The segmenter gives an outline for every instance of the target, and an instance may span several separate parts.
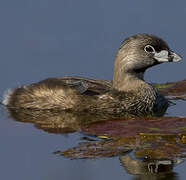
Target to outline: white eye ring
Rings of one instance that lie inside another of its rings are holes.
[[[145,52],[150,53],[155,53],[155,51],[154,47],[150,45],[146,45],[144,48]]]

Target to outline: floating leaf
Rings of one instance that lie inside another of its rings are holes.
[[[168,96],[173,99],[181,99],[185,100],[186,98],[186,79],[183,79],[185,80],[175,82],[171,82],[159,85],[155,84],[154,86],[159,88],[159,91],[166,96]]]
[[[114,140],[110,141],[106,140],[101,140],[103,141],[95,142],[84,142],[79,144],[78,146],[71,149],[67,149],[66,151],[61,152],[61,156],[62,155],[66,157],[74,159],[75,158],[95,158],[106,157],[110,157],[114,156],[123,155],[131,150],[131,146],[126,144],[123,144],[119,141]]]
[[[186,125],[186,117],[160,117],[158,118],[149,118],[127,119],[118,119],[110,121],[100,122],[82,126],[82,131],[88,134],[100,137],[104,136],[112,138],[108,140],[104,139],[93,143],[91,142],[82,143],[75,147],[61,153],[66,157],[73,158],[96,158],[101,157],[122,155],[123,152],[127,152],[133,149],[136,157],[145,158],[145,157],[154,158],[170,158],[183,157],[186,152],[186,132],[184,128]]]
[[[186,117],[154,117],[152,118],[143,118],[123,119],[114,119],[109,121],[99,122],[94,123],[87,125],[81,127],[81,130],[87,134],[99,136],[115,137],[119,137],[134,136],[138,135],[141,133],[162,134],[167,134],[177,135],[180,133],[186,133]]]

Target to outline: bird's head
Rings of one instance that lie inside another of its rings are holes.
[[[171,50],[169,48],[166,42],[160,38],[156,36],[147,34],[137,34],[125,39],[121,45],[116,56],[114,64],[114,76],[113,83],[116,85],[123,77],[121,76],[128,74],[132,74],[141,79],[143,79],[143,76],[146,69],[155,65],[165,62],[177,62],[181,60],[183,58]]]

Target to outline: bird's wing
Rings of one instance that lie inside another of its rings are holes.
[[[47,83],[55,85],[67,86],[76,89],[77,93],[81,94],[90,95],[97,95],[108,92],[112,87],[112,81],[104,80],[100,80],[88,78],[79,77],[75,76],[66,76],[68,77],[56,78],[49,78],[45,80],[39,82],[40,84],[45,83]]]

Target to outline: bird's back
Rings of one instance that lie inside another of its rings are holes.
[[[112,86],[111,81],[98,80],[86,78],[76,77],[65,77],[63,78],[50,78],[39,82],[24,86],[11,90],[6,94],[4,98],[3,103],[9,107],[13,108],[42,109],[61,109],[59,110],[75,109],[75,106],[81,106],[78,104],[84,96],[87,98],[90,96],[100,95],[110,90]]]

